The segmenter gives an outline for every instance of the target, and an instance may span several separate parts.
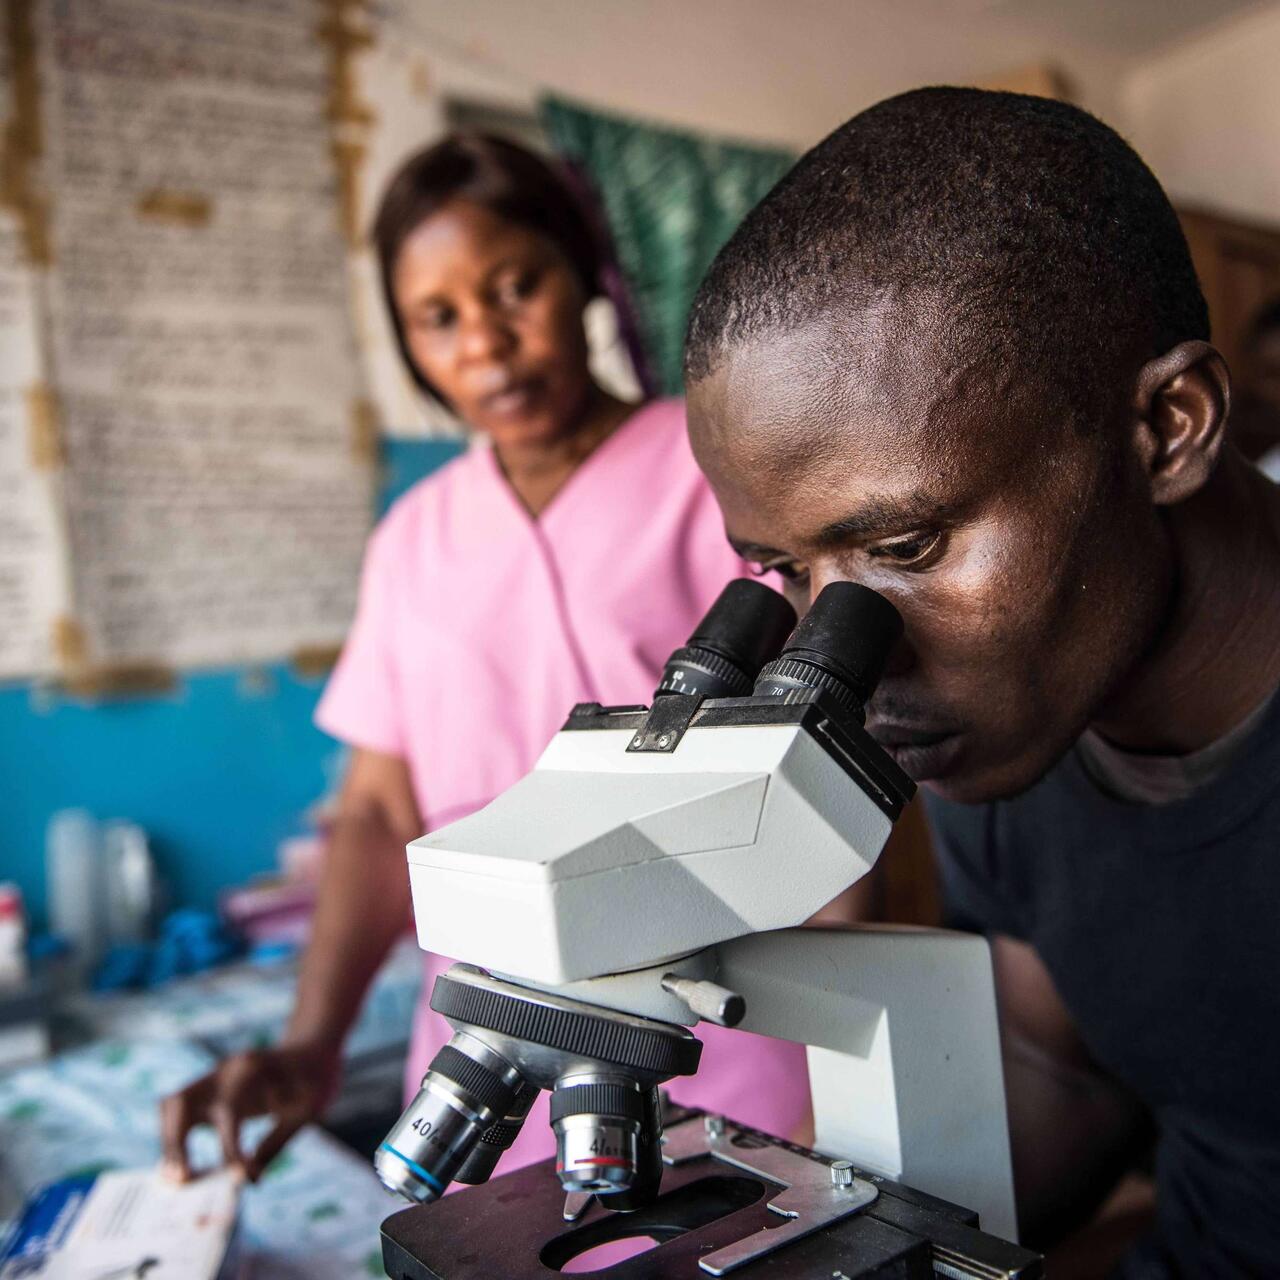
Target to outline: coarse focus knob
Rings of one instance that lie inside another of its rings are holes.
[[[734,1027],[740,1023],[746,1011],[745,1000],[741,995],[714,982],[684,978],[674,974],[666,974],[661,981],[662,988],[682,1001],[701,1019],[726,1027]]]

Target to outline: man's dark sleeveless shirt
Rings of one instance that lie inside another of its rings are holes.
[[[1194,1277],[1280,1276],[1280,696],[1275,698],[1219,776],[1183,800],[1148,806],[1110,798],[1087,773],[1077,748],[1034,787],[1013,800],[966,807],[927,796],[950,921],[958,927],[1008,934],[1031,943],[1043,959],[1095,1060],[1143,1099],[1159,1125],[1157,1264],[1149,1274]]]

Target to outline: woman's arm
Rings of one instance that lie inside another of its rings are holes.
[[[255,1180],[295,1132],[322,1112],[338,1073],[342,1045],[376,970],[410,919],[411,899],[403,846],[422,832],[407,765],[398,757],[357,749],[345,781],[326,854],[311,935],[301,966],[295,1009],[281,1044],[271,1049],[251,1051],[226,1058],[212,1072],[162,1102],[161,1123],[165,1162],[175,1177],[190,1177],[186,1138],[193,1126],[207,1122],[218,1130],[224,1160]],[[276,1124],[252,1154],[244,1153],[238,1132],[245,1118],[270,1114]]]
[[[284,1040],[285,1044],[340,1044],[354,1021],[370,981],[395,940],[411,920],[411,900],[404,846],[423,832],[407,766],[401,758],[359,749],[353,757],[333,824],[309,943],[302,961],[295,1007]]]

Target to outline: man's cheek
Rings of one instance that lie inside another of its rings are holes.
[[[958,709],[965,708],[971,713],[1006,710],[1016,705],[1026,681],[1026,637],[1016,620],[1000,612],[970,606],[941,611],[925,628],[917,628],[913,640],[921,678],[937,689],[943,701]]]

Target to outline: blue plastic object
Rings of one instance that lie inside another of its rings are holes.
[[[120,945],[111,948],[94,975],[92,985],[96,991],[159,987],[176,977],[208,970],[237,957],[243,950],[243,945],[212,912],[190,909],[172,912],[161,924],[158,938],[153,943]]]
[[[251,948],[246,957],[249,963],[256,965],[267,966],[291,959],[299,953],[300,946],[297,942],[286,940],[260,942]]]
[[[65,938],[51,933],[40,933],[30,936],[27,945],[27,953],[32,962],[52,962],[71,955],[71,946]]]

